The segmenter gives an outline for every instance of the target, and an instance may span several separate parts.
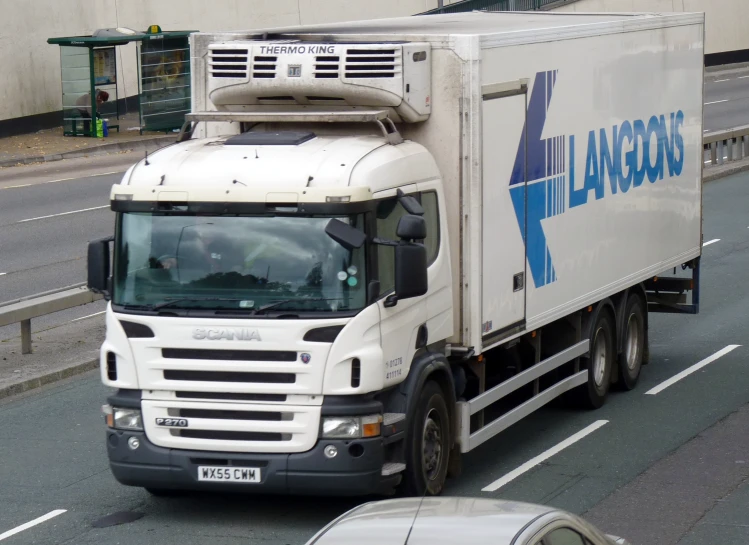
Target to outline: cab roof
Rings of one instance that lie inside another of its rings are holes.
[[[281,191],[295,191],[307,188],[365,186],[375,192],[402,186],[419,180],[439,178],[439,171],[430,153],[420,145],[409,141],[390,146],[381,136],[316,136],[300,138],[298,133],[293,133],[294,138],[240,138],[236,135],[191,140],[166,147],[140,161],[123,179],[122,184],[132,186],[173,186],[202,188],[258,187]]]

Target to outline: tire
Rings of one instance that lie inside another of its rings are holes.
[[[449,413],[443,391],[435,381],[428,381],[424,386],[419,396],[406,440],[406,467],[400,493],[409,496],[438,496],[443,490],[448,470],[450,443],[450,427]]]
[[[634,389],[638,381],[642,367],[645,350],[645,313],[642,298],[636,294],[628,298],[624,316],[622,331],[622,351],[619,357],[619,387],[624,390],[630,390]]]
[[[589,409],[598,409],[604,404],[610,388],[615,355],[615,331],[614,320],[607,309],[600,310],[590,331],[590,348],[589,357],[583,359],[589,371],[587,384],[581,386],[577,393],[577,402],[583,407]]]

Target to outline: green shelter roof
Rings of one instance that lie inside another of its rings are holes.
[[[198,30],[188,30],[186,31],[167,31],[155,33],[138,32],[131,34],[125,34],[105,36],[78,36],[66,37],[48,38],[47,43],[55,45],[67,46],[90,47],[113,46],[126,44],[130,42],[142,41],[165,38],[163,39],[186,37]]]

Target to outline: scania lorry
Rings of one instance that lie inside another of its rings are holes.
[[[611,388],[633,389],[648,358],[648,317],[651,312],[697,313],[702,237],[703,14],[565,14],[543,13],[464,13],[242,32],[196,33],[191,38],[192,107],[176,142],[134,164],[111,190],[111,208],[116,214],[114,237],[89,243],[89,286],[109,298],[101,357],[102,382],[113,389],[104,408],[110,468],[118,481],[162,495],[185,489],[293,494],[440,494],[447,476],[459,475],[462,454],[472,451],[554,399],[588,408],[600,408]]]

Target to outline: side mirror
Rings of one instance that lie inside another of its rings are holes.
[[[426,238],[427,234],[426,223],[425,219],[421,216],[409,214],[401,217],[396,228],[396,233],[399,238],[406,241],[422,240]]]
[[[109,295],[110,259],[109,242],[113,239],[109,237],[107,238],[89,242],[88,249],[88,260],[87,264],[88,272],[88,277],[87,284],[89,289],[95,293],[99,293],[104,294],[107,299]]]
[[[325,231],[328,236],[350,251],[354,249],[359,248],[363,245],[366,239],[366,234],[360,230],[338,219],[331,219],[326,226]]]
[[[395,249],[395,297],[389,297],[384,306],[394,306],[398,300],[416,297],[426,294],[428,290],[427,259],[427,248],[422,244],[406,242],[401,242]]]

